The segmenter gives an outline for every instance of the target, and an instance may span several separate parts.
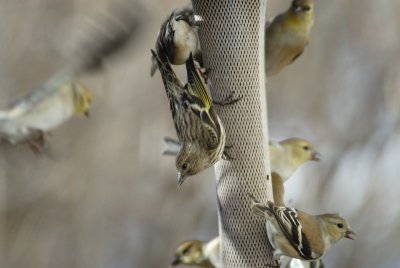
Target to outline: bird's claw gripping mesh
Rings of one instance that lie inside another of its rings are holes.
[[[226,98],[233,91],[239,96],[243,97],[240,101],[232,105],[220,107],[216,105],[216,109],[226,129],[227,143],[234,147],[229,151],[233,157],[230,161],[221,160],[216,165],[217,188],[222,260],[224,267],[269,267],[273,265],[271,249],[268,242],[264,219],[254,216],[251,210],[251,202],[246,193],[250,193],[263,203],[272,198],[271,182],[267,178],[270,172],[269,161],[265,78],[264,69],[264,31],[266,8],[266,0],[192,0],[195,13],[200,16],[201,22],[199,33],[203,56],[206,68],[211,70],[209,76],[209,83],[213,99],[220,100]]]

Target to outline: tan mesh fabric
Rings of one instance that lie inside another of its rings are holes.
[[[196,14],[200,15],[203,21],[200,28],[200,40],[206,69],[210,67],[209,82],[213,99],[220,100],[229,95],[232,91],[236,91],[236,96],[244,96],[241,101],[231,106],[215,107],[225,127],[227,136],[227,144],[234,147],[227,152],[235,159],[229,161],[220,160],[216,167],[220,235],[222,239],[221,254],[224,267],[268,267],[272,262],[272,254],[267,237],[264,220],[253,215],[247,193],[252,193],[259,201],[267,202],[267,197],[272,198],[271,182],[266,180],[269,169],[267,121],[264,68],[264,30],[266,7],[266,0],[192,0]]]

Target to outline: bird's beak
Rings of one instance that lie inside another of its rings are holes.
[[[186,179],[188,177],[180,173],[178,173],[178,187],[180,187]]]
[[[179,256],[175,255],[172,260],[170,265],[172,266],[176,266],[176,265],[180,264],[180,260]]]
[[[356,234],[351,230],[350,230],[346,231],[346,232],[344,236],[345,237],[352,240],[356,240],[355,239]]]
[[[321,159],[321,154],[318,152],[314,152],[312,155],[312,156],[311,160],[316,161],[320,161]]]
[[[84,115],[88,118],[90,118],[90,114],[88,109],[87,111],[84,112]]]

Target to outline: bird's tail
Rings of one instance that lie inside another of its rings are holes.
[[[168,137],[164,137],[164,141],[167,146],[167,148],[161,153],[164,155],[172,156],[176,156],[178,153],[181,147],[181,146],[180,142],[172,138]]]
[[[151,63],[150,76],[153,77],[157,69],[158,69],[156,57],[155,59],[154,55],[152,55],[151,59]]]
[[[0,111],[0,120],[8,119],[9,117],[9,115],[7,111]]]

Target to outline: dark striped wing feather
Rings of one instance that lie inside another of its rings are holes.
[[[285,236],[290,243],[303,259],[308,260],[313,260],[312,253],[309,242],[307,238],[302,230],[302,227],[297,217],[297,213],[296,209],[285,207],[280,207],[276,206],[273,202],[269,201],[268,203],[269,211],[273,214]]]
[[[154,50],[151,50],[153,57],[156,59],[166,92],[166,94],[170,102],[170,108],[177,132],[179,133],[177,124],[176,120],[177,114],[177,109],[180,109],[181,104],[182,106],[181,100],[183,92],[183,88],[184,86],[180,79],[176,75],[169,62],[166,55],[161,51],[158,56]]]
[[[188,80],[187,89],[190,95],[192,102],[191,108],[194,114],[198,116],[204,124],[204,125],[208,130],[209,136],[208,138],[210,147],[214,147],[218,146],[221,133],[220,124],[219,126],[218,118],[213,109],[213,104],[212,99],[210,95],[198,73],[195,66],[192,53],[186,62],[187,76]]]
[[[175,14],[176,13],[172,12],[169,17],[162,25],[160,29],[156,43],[156,49],[159,54],[163,53],[168,59],[172,59],[174,54],[175,47],[174,40],[174,34],[173,25],[172,25],[175,19]]]

